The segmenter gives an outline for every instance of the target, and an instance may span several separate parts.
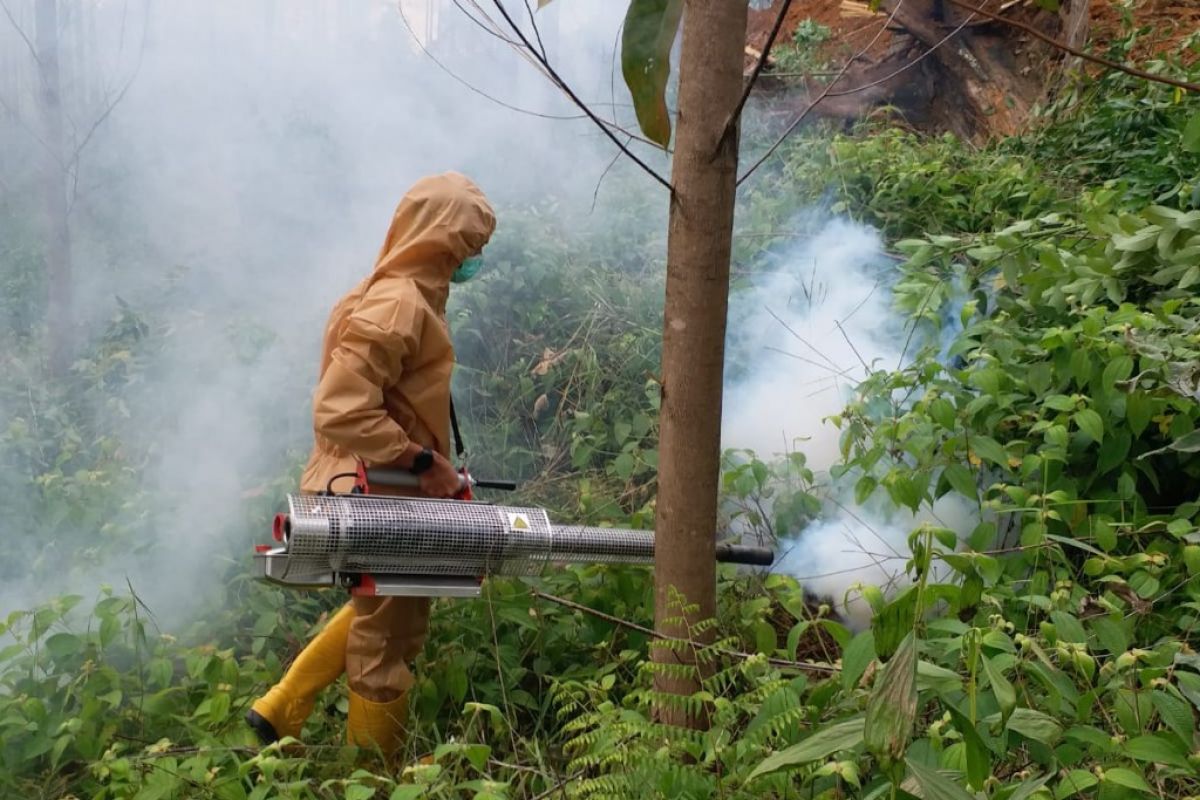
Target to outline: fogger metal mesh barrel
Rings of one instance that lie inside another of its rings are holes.
[[[651,563],[654,555],[653,532],[572,525],[554,526],[543,509],[447,501],[386,497],[356,496],[288,495],[289,512],[283,521],[282,536],[292,571],[301,573],[329,571],[345,573],[381,572],[399,575],[448,576],[531,576],[540,574],[549,562]]]

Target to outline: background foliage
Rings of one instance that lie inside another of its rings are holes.
[[[898,256],[894,304],[931,342],[905,369],[873,373],[839,417],[844,463],[860,494],[916,509],[952,492],[977,505],[982,523],[970,536],[924,526],[911,533],[910,588],[889,598],[863,587],[876,613],[871,628],[854,632],[809,600],[791,578],[721,572],[721,611],[703,694],[686,701],[709,709],[712,728],[696,734],[656,726],[645,633],[537,595],[559,596],[634,625],[649,625],[650,585],[644,570],[597,567],[564,569],[536,582],[491,581],[479,601],[439,602],[413,696],[413,733],[403,765],[395,770],[341,746],[345,708],[335,685],[305,728],[306,744],[256,749],[240,716],[340,600],[332,595],[287,595],[252,582],[245,571],[246,534],[230,532],[224,589],[185,630],[162,630],[131,584],[11,612],[0,626],[0,791],[11,796],[116,798],[413,797],[736,797],[1107,798],[1200,796],[1195,714],[1200,704],[1200,660],[1193,646],[1200,610],[1198,300],[1200,277],[1200,107],[1195,99],[1119,77],[1102,77],[1061,96],[1031,134],[978,151],[951,138],[925,139],[879,122],[849,134],[797,136],[741,204],[738,239],[737,268],[750,271],[796,211],[816,203],[879,227]],[[588,522],[648,523],[653,508],[662,227],[651,210],[627,204],[623,224],[602,231],[561,219],[550,200],[537,208],[508,208],[491,273],[456,299],[452,321],[462,366],[456,384],[477,471],[522,478],[523,499]],[[74,571],[141,542],[140,479],[155,453],[130,446],[113,426],[168,334],[165,321],[126,305],[61,384],[42,381],[35,309],[18,301],[3,362],[0,494],[20,499],[29,530],[0,571]],[[724,484],[729,517],[796,534],[818,513],[802,463],[774,464],[731,452]],[[2,208],[4,302],[37,295],[37,242],[17,209]],[[244,530],[256,530],[291,485],[305,445],[300,441],[285,463],[271,465],[244,508]],[[254,363],[254,330],[230,319],[230,343]]]

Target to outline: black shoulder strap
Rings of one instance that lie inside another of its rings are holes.
[[[457,457],[461,462],[465,449],[462,440],[452,396],[450,397],[450,418],[455,445],[455,449]]]

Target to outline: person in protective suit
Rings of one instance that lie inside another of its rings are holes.
[[[495,229],[495,214],[479,187],[459,173],[447,173],[419,180],[400,201],[372,273],[334,307],[325,332],[320,373],[313,404],[315,443],[299,488],[305,492],[324,492],[335,475],[355,471],[357,464],[406,468],[420,475],[420,496],[452,497],[460,490],[460,477],[450,460],[450,382],[455,357],[444,312],[451,283],[470,279],[481,266],[480,253]],[[346,672],[349,691],[348,742],[362,746],[377,746],[387,755],[396,753],[403,741],[409,691],[415,681],[409,667],[424,645],[429,620],[430,598],[354,596],[296,658],[281,681],[253,704],[246,720],[265,743],[299,735],[320,691]],[[380,490],[372,493],[409,494],[404,489]]]

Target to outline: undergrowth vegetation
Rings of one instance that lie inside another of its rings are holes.
[[[911,532],[905,566],[912,583],[887,595],[872,586],[852,589],[875,611],[870,627],[854,631],[789,577],[720,571],[721,606],[711,646],[680,639],[664,645],[700,649],[704,692],[682,701],[711,720],[703,733],[664,728],[655,721],[649,641],[651,586],[646,570],[595,566],[557,570],[538,580],[489,580],[481,599],[437,602],[431,636],[417,664],[409,745],[400,766],[384,765],[344,746],[344,692],[332,686],[297,742],[257,749],[240,716],[343,598],[272,590],[249,579],[244,532],[233,536],[221,592],[189,624],[165,631],[131,584],[11,612],[0,626],[0,794],[33,798],[255,798],[756,797],[1047,800],[1200,796],[1196,711],[1200,704],[1200,655],[1193,649],[1200,617],[1200,300],[1200,101],[1159,87],[1108,75],[1060,97],[1031,134],[983,149],[878,125],[851,134],[799,136],[787,143],[775,169],[748,187],[739,210],[736,269],[751,274],[801,210],[817,205],[878,227],[897,257],[893,302],[923,343],[901,369],[874,371],[832,423],[842,430],[840,476],[853,480],[857,496],[916,510],[952,493],[975,507],[978,526],[965,532],[924,525]],[[457,297],[451,314],[461,368],[455,386],[477,474],[522,479],[521,499],[581,521],[649,526],[653,521],[662,237],[661,212],[628,202],[620,224],[599,230],[563,223],[552,206],[505,210],[490,274]],[[139,474],[154,455],[128,447],[107,425],[109,413],[150,368],[161,327],[126,308],[61,386],[36,379],[37,337],[28,333],[3,358],[0,495],[20,498],[30,526],[0,575],[82,568],[138,538]],[[724,486],[727,517],[794,537],[821,511],[801,451],[780,463],[762,454],[730,453]],[[245,528],[256,530],[292,484],[306,445],[299,436],[245,503]],[[21,254],[4,265],[5,293],[30,277]]]

